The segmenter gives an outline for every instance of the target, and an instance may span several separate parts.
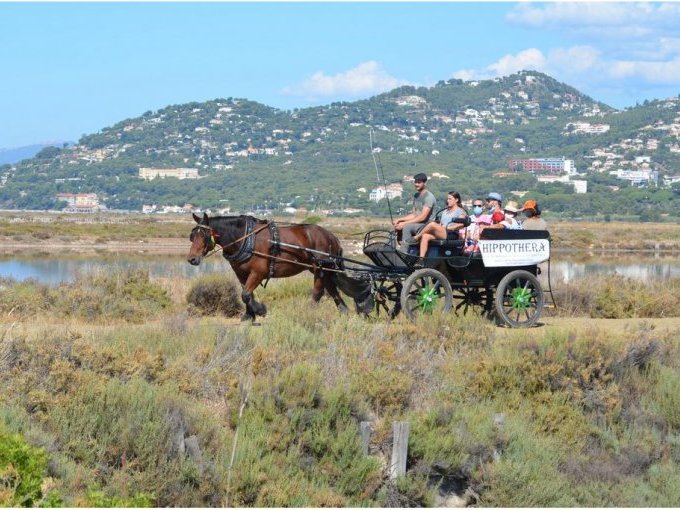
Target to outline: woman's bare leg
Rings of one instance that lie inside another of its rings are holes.
[[[418,234],[414,235],[413,238],[414,241],[420,241],[420,240],[424,234],[429,233],[433,225],[437,225],[436,224],[435,222],[430,222],[423,227]]]
[[[429,245],[430,240],[435,239],[435,236],[432,234],[426,233],[422,235],[420,242],[420,258],[424,258],[427,252]]]

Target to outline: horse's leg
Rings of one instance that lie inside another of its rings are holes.
[[[348,308],[337,289],[336,285],[333,279],[333,275],[330,273],[326,273],[321,279],[323,283],[325,289],[333,299],[339,311],[344,314],[348,312]]]
[[[242,322],[250,320],[251,321],[255,321],[255,313],[251,305],[251,300],[252,294],[246,292],[246,285],[249,275],[248,273],[244,273],[238,272],[236,275],[242,286],[242,291],[241,298],[245,306],[245,311],[241,318]]]
[[[266,316],[267,310],[265,305],[256,301],[254,294],[254,289],[262,282],[263,277],[257,274],[254,270],[248,277],[242,293],[242,299],[246,305],[246,309],[251,311],[253,322],[256,315]]]
[[[323,278],[318,271],[314,273],[314,281],[313,286],[312,297],[314,304],[317,304],[324,295],[324,283]]]

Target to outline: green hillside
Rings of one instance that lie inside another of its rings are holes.
[[[527,191],[543,203],[545,210],[578,216],[596,214],[661,215],[654,204],[675,201],[666,211],[680,210],[680,199],[671,187],[633,188],[608,173],[612,169],[637,170],[635,158],[643,155],[648,169],[657,171],[660,186],[664,176],[680,174],[680,103],[677,98],[650,102],[619,112],[546,75],[536,72],[521,72],[512,76],[479,82],[443,81],[430,88],[402,87],[367,100],[285,111],[244,99],[230,98],[171,106],[114,124],[63,148],[46,148],[33,158],[1,167],[0,208],[62,208],[56,193],[96,193],[106,208],[139,210],[143,204],[180,206],[189,203],[197,207],[246,211],[258,208],[279,209],[287,205],[329,210],[356,207],[379,215],[388,213],[384,201],[375,205],[368,201],[368,191],[378,184],[369,135],[372,130],[374,154],[389,184],[419,171],[449,176],[431,180],[430,187],[436,193],[457,188],[466,198],[495,189],[509,196],[512,191]],[[493,174],[507,171],[510,158],[553,157],[572,159],[589,184],[589,193],[576,196],[571,185],[561,183],[538,183],[534,175],[523,173],[500,177]],[[140,168],[197,168],[200,180],[169,178],[146,181],[138,177]],[[609,125],[609,130],[600,134],[580,134],[574,124],[579,122]],[[394,208],[405,207],[411,187],[405,182],[403,199],[395,199]],[[630,210],[621,210],[612,194],[617,194]]]

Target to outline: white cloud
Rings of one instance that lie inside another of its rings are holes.
[[[547,61],[546,72],[555,72],[575,74],[590,72],[597,68],[601,67],[600,52],[594,48],[589,46],[575,46],[568,48],[557,48],[550,51]]]
[[[522,69],[531,70],[537,70],[544,69],[546,65],[546,59],[542,52],[534,47],[526,50],[522,51],[515,55],[506,55],[502,57],[496,62],[486,68],[495,75],[507,75]]]
[[[680,3],[576,2],[554,2],[542,4],[529,2],[518,4],[509,11],[506,18],[509,23],[525,27],[538,35],[541,30],[559,31],[563,37],[577,42],[571,46],[550,48],[532,47],[514,54],[508,54],[477,69],[456,70],[454,77],[470,80],[508,75],[523,69],[543,71],[559,80],[584,89],[602,88],[623,90],[642,87],[646,84],[680,88]]]
[[[645,83],[659,85],[680,86],[680,54],[677,49],[680,44],[678,40],[668,40],[663,50],[671,56],[661,60],[655,59],[642,60],[610,58],[591,46],[575,46],[567,48],[554,48],[545,53],[536,48],[527,49],[515,54],[509,54],[486,66],[478,69],[462,69],[452,74],[454,78],[466,80],[488,79],[499,76],[506,76],[521,70],[535,70],[543,72],[559,80],[578,87],[603,86],[610,87],[614,86],[623,89]]]
[[[620,29],[626,29],[630,34],[636,31],[641,34],[655,32],[664,27],[677,32],[677,27],[680,22],[680,4],[674,3],[653,4],[649,3],[611,2],[555,2],[546,4],[520,3],[506,15],[509,22],[533,28],[546,28],[559,29],[592,27],[601,30],[608,27],[616,27]]]
[[[609,67],[608,72],[611,77],[617,79],[629,79],[633,78],[656,84],[680,85],[680,56],[670,61],[659,62],[641,61],[615,61]]]
[[[479,70],[469,69],[456,71],[453,75],[454,78],[466,80],[479,79],[485,79],[512,74],[521,70],[535,70],[556,76],[562,76],[589,71],[599,66],[598,53],[594,48],[586,46],[577,46],[564,49],[560,48],[552,50],[546,55],[540,50],[536,48],[530,48],[515,54],[508,54]]]
[[[347,71],[333,75],[328,75],[321,71],[317,72],[308,79],[294,86],[286,87],[283,91],[284,95],[302,96],[312,99],[323,97],[336,97],[345,96],[356,97],[384,92],[409,83],[407,81],[398,79],[389,75],[377,61],[369,61],[360,64],[356,67]]]

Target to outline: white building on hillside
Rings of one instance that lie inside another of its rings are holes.
[[[149,168],[141,167],[139,170],[139,178],[147,180],[151,180],[157,177],[163,178],[168,177],[174,177],[180,179],[198,179],[198,169],[192,168],[169,168],[165,169],[161,168]]]
[[[633,186],[643,186],[652,184],[657,185],[658,183],[658,171],[642,170],[630,170],[616,169],[618,170],[608,172],[620,179],[629,181]]]
[[[379,202],[381,200],[385,198],[392,199],[396,197],[401,197],[403,193],[403,187],[401,183],[395,183],[387,185],[387,187],[381,186],[372,190],[369,195],[369,201]]]
[[[537,176],[537,182],[550,183],[558,182],[568,184],[573,186],[575,193],[580,194],[587,193],[587,186],[588,182],[585,180],[570,180],[568,175],[557,176],[549,175],[542,176]]]

